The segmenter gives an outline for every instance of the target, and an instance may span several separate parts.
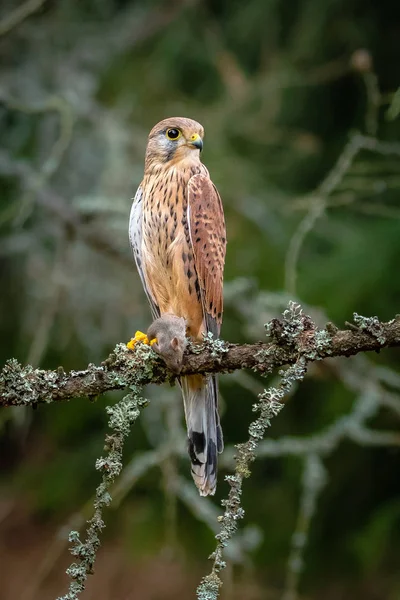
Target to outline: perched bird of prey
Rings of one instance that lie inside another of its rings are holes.
[[[189,339],[202,341],[204,333],[211,332],[215,338],[219,336],[223,310],[223,271],[225,258],[226,238],[223,208],[219,194],[200,158],[204,133],[203,127],[194,120],[178,117],[165,119],[154,126],[149,135],[145,158],[144,177],[134,198],[130,216],[129,235],[136,263],[151,309],[154,319],[169,313],[185,319]],[[192,465],[192,476],[201,495],[214,494],[216,488],[217,452],[223,451],[223,441],[218,412],[218,389],[215,375],[193,375],[180,377],[188,434],[188,449]]]

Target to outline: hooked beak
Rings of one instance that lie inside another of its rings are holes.
[[[200,136],[196,133],[197,134],[193,134],[190,138],[189,145],[197,149],[201,152],[203,148],[203,142]]]

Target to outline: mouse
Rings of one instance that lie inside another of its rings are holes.
[[[165,313],[151,324],[147,331],[147,335],[152,347],[163,359],[169,369],[175,373],[179,373],[182,367],[183,355],[187,345],[186,332],[186,320],[171,313]]]

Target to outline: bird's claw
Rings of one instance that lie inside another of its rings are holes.
[[[127,348],[130,350],[134,350],[135,347],[138,342],[140,342],[144,344],[152,346],[153,344],[157,342],[156,338],[149,340],[148,336],[144,333],[140,331],[136,331],[135,336],[135,337],[130,340],[127,344]]]

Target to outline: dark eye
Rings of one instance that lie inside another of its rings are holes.
[[[171,140],[175,140],[179,138],[181,134],[181,133],[178,129],[172,128],[171,128],[167,130],[166,133],[167,138]]]

